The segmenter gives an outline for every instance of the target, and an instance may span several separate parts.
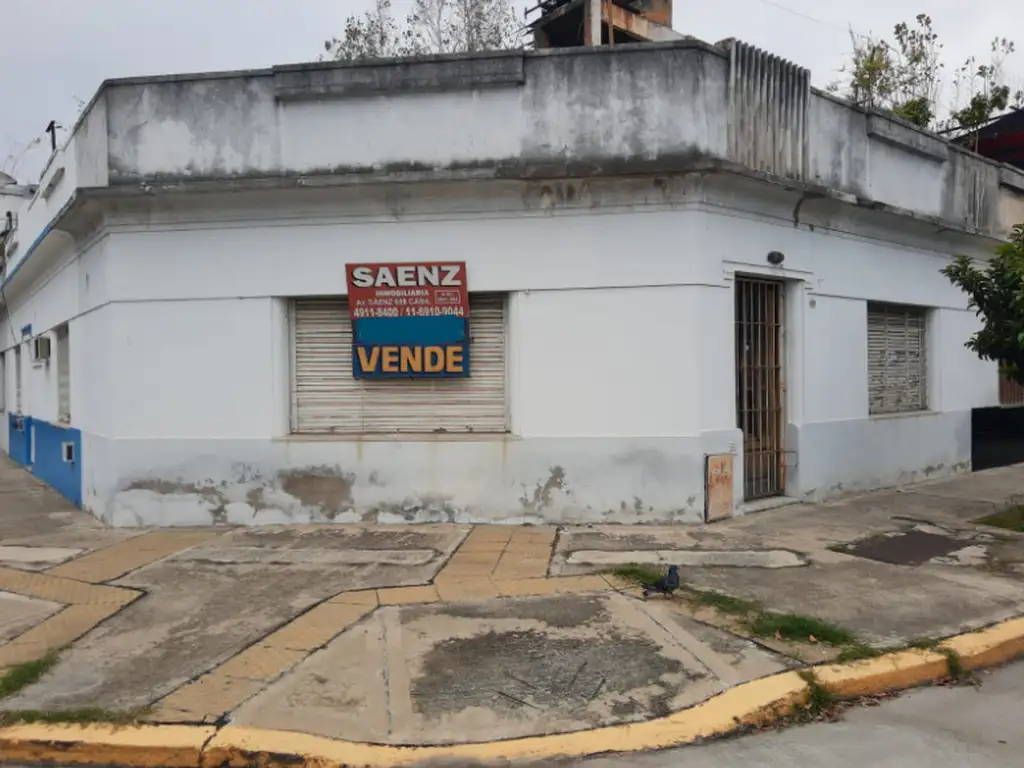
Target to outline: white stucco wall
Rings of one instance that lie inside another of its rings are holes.
[[[106,401],[103,395],[106,372],[94,363],[101,362],[106,340],[95,331],[94,311],[106,303],[105,270],[105,237],[84,244],[84,249],[77,251],[71,239],[57,232],[47,243],[45,256],[52,260],[47,268],[38,268],[45,260],[33,257],[31,268],[26,264],[27,284],[12,302],[9,317],[0,318],[0,347],[8,356],[9,411],[14,409],[14,364],[10,352],[16,343],[22,345],[22,414],[47,421],[55,422],[58,415],[55,327],[68,323],[71,379],[70,402],[73,426],[105,433],[111,428],[106,419]],[[48,364],[32,363],[30,338],[22,335],[24,326],[31,326],[31,336],[50,336],[52,356]]]
[[[233,215],[231,224],[118,226],[103,240],[105,302],[81,319],[82,328],[102,336],[103,384],[91,383],[96,427],[84,433],[84,505],[116,524],[205,524],[213,519],[250,523],[327,519],[294,477],[327,467],[351,502],[334,520],[634,521],[640,519],[699,521],[703,506],[703,455],[743,450],[734,410],[733,275],[739,271],[788,279],[786,322],[787,447],[795,451],[788,472],[787,494],[815,498],[962,470],[970,459],[969,408],[996,403],[996,372],[962,347],[976,322],[960,295],[938,272],[946,257],[935,251],[819,229],[794,228],[791,221],[694,204],[673,209],[526,211],[507,199],[492,201],[490,214],[437,212],[398,221],[374,215],[341,219]],[[509,397],[512,433],[504,438],[344,439],[289,436],[289,346],[286,296],[343,294],[345,261],[374,259],[465,259],[472,291],[509,291]],[[868,418],[865,303],[868,299],[931,306],[931,411],[915,415]],[[769,249],[785,253],[783,268],[766,266]],[[741,461],[737,461],[736,498],[741,501]]]

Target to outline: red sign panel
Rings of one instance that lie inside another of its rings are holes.
[[[353,320],[376,318],[416,317],[451,317],[468,318],[469,310],[465,262],[414,262],[408,263],[347,264],[346,269],[350,313]]]

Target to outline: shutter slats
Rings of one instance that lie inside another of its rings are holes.
[[[868,369],[869,413],[873,415],[927,410],[926,317],[924,311],[914,308],[871,303],[868,307]]]
[[[294,429],[301,433],[498,433],[507,431],[505,383],[505,302],[503,296],[470,295],[470,376],[464,379],[362,380],[352,377],[352,330],[346,298],[297,299],[294,305]]]

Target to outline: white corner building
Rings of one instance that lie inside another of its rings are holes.
[[[963,346],[979,322],[940,270],[957,253],[986,258],[1024,216],[1024,175],[880,113],[868,113],[810,87],[808,71],[733,40],[713,46],[687,38],[676,42],[422,58],[351,65],[317,63],[247,71],[105,81],[34,186],[0,185],[4,256],[0,360],[3,450],[75,503],[117,527],[306,522],[697,523],[788,499],[815,499],[968,471],[971,458],[971,409],[997,404],[997,371]],[[345,264],[464,261],[469,291],[472,374],[460,379],[379,381],[353,378]]]

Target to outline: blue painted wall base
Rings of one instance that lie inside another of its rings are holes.
[[[28,417],[22,417],[12,414],[9,418],[10,454],[13,460],[29,469],[35,476],[55,489],[79,508],[82,502],[81,447],[81,430]],[[70,455],[66,455],[65,446],[70,446]]]

